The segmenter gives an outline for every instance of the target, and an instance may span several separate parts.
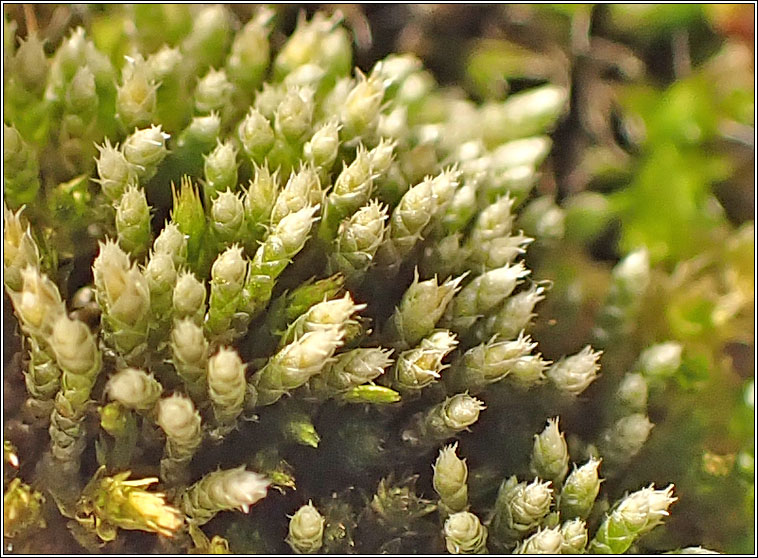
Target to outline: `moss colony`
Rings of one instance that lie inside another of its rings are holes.
[[[587,391],[601,374],[601,349],[624,342],[651,276],[648,254],[641,248],[615,266],[610,292],[588,345],[562,358],[547,360],[528,331],[541,301],[550,295],[550,283],[532,273],[524,253],[556,238],[566,216],[551,199],[531,192],[552,143],[546,134],[566,109],[567,90],[550,84],[528,88],[501,101],[476,105],[457,90],[441,88],[413,55],[390,55],[365,72],[353,67],[350,36],[337,18],[317,13],[280,44],[270,40],[272,13],[263,8],[242,24],[222,5],[203,8],[139,5],[126,42],[103,40],[104,29],[75,28],[48,55],[34,32],[16,42],[13,23],[5,20],[4,281],[22,342],[6,373],[4,536],[7,549],[25,552],[233,553],[624,553],[664,521],[677,497],[673,485],[640,484],[624,495],[614,488],[652,432],[647,412],[648,384],[680,366],[682,345],[672,342],[649,346],[629,371]],[[603,411],[587,403],[604,397]]]

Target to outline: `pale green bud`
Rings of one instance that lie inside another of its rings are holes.
[[[411,252],[413,248],[421,238],[423,231],[433,215],[435,204],[432,194],[431,180],[425,180],[411,188],[405,193],[391,215],[390,222],[389,237],[383,248],[379,251],[381,264],[396,264]]]
[[[418,391],[437,380],[440,376],[440,372],[447,367],[442,365],[442,360],[457,346],[458,342],[454,334],[446,330],[442,330],[433,333],[422,340],[418,346],[412,349],[405,351],[399,355],[393,371],[393,387],[404,392]]]
[[[22,208],[14,213],[4,203],[3,210],[3,247],[4,281],[7,288],[13,291],[20,291],[22,287],[21,271],[27,267],[38,268],[40,264],[39,248],[33,238],[28,223],[24,229],[21,219]]]
[[[280,341],[280,347],[286,345],[307,332],[337,327],[346,328],[356,322],[350,318],[353,314],[366,308],[366,304],[355,304],[349,292],[342,297],[324,301],[316,304],[309,308],[307,312],[302,315],[290,325]]]
[[[488,248],[488,242],[499,238],[506,237],[511,232],[513,224],[513,215],[512,213],[514,201],[510,196],[505,196],[482,210],[477,219],[471,232],[469,243],[476,252],[484,253]]]
[[[245,215],[243,203],[240,196],[231,192],[230,190],[226,190],[218,195],[212,203],[211,212],[211,224],[219,240],[225,243],[241,240],[243,229],[245,223],[244,219]]]
[[[427,71],[419,71],[411,74],[401,83],[396,95],[397,102],[406,105],[413,105],[421,101],[429,95],[429,94],[437,85],[433,76]]]
[[[124,67],[122,74],[122,84],[117,88],[116,105],[116,116],[123,124],[125,128],[130,129],[136,127],[145,126],[151,123],[156,110],[157,94],[157,84],[151,80],[151,72],[141,58],[137,60],[128,60],[127,66]]]
[[[309,504],[300,507],[295,514],[291,517],[289,525],[289,532],[286,541],[296,554],[312,554],[317,553],[323,544],[323,540],[325,519],[313,505],[309,501]]]
[[[304,156],[315,166],[326,170],[330,170],[336,159],[339,147],[339,132],[340,126],[338,121],[334,120],[329,120],[320,127],[313,135],[309,141],[304,144],[303,151]]]
[[[211,69],[207,74],[198,80],[194,93],[194,101],[196,111],[201,114],[206,114],[223,109],[230,103],[231,97],[233,90],[233,85],[230,83],[224,70],[219,70]]]
[[[527,233],[542,241],[562,239],[564,232],[564,225],[565,215],[563,210],[557,206],[552,196],[542,196],[531,201],[521,212],[519,222]]]
[[[563,539],[561,550],[561,554],[580,554],[584,553],[588,540],[588,533],[586,523],[581,519],[573,519],[563,523],[560,528],[560,532]]]
[[[297,143],[310,131],[315,107],[314,100],[314,91],[307,87],[289,89],[277,107],[275,115],[275,128],[277,133],[292,143]]]
[[[13,72],[20,80],[24,87],[31,91],[40,91],[46,84],[48,72],[50,68],[50,63],[45,55],[44,48],[44,40],[40,40],[36,32],[30,32],[25,41],[21,39],[13,60]]]
[[[412,74],[422,69],[423,65],[422,61],[415,54],[392,54],[377,62],[371,72],[371,76],[380,79],[388,89],[393,88],[404,81],[408,77]]]
[[[511,368],[510,377],[511,381],[524,388],[528,388],[543,382],[545,378],[544,372],[552,362],[543,360],[541,354],[535,355],[527,355],[516,360]]]
[[[444,212],[451,201],[456,191],[461,173],[455,166],[444,170],[431,180],[431,190],[435,205],[434,211],[436,216],[441,216]]]
[[[346,139],[350,139],[368,134],[375,129],[384,95],[384,87],[380,79],[373,77],[367,77],[358,71],[358,82],[349,93],[340,113],[340,117],[343,127],[342,133]]]
[[[146,412],[151,411],[158,401],[163,389],[161,385],[152,375],[140,370],[132,368],[126,368],[111,376],[107,384],[106,389],[111,399],[130,409]]]
[[[455,192],[446,210],[442,220],[445,230],[449,233],[461,232],[468,224],[476,213],[477,209],[476,199],[477,189],[477,182],[470,180],[466,180]]]
[[[321,237],[331,241],[341,221],[354,213],[369,200],[373,186],[373,178],[369,155],[365,148],[359,146],[355,160],[349,166],[343,163],[343,169],[335,181],[334,188],[327,198],[320,230]]]
[[[399,141],[404,140],[409,135],[408,114],[407,106],[397,106],[387,113],[380,113],[378,120],[376,134],[382,137],[388,137],[395,138]]]
[[[236,33],[226,65],[227,71],[231,80],[243,90],[252,91],[258,87],[269,64],[270,50],[268,37],[274,11],[264,6],[258,12],[241,30]]]
[[[164,254],[170,256],[177,270],[186,263],[188,249],[186,236],[180,231],[178,226],[173,222],[168,222],[155,240],[153,246],[154,253]]]
[[[229,330],[231,320],[239,305],[239,298],[242,292],[248,272],[248,262],[243,256],[242,247],[235,244],[228,248],[216,258],[211,269],[211,288],[208,314],[206,320],[206,326],[209,332],[215,336],[222,335]]]
[[[194,153],[204,153],[212,148],[218,142],[221,129],[221,121],[220,116],[213,112],[205,116],[197,116],[193,117],[189,124],[182,132],[177,140],[177,144],[180,149],[186,149],[190,150]]]
[[[247,236],[245,240],[246,247],[252,252],[254,247],[267,231],[266,227],[269,225],[271,213],[278,194],[278,173],[271,174],[266,165],[262,167],[254,166],[255,176],[249,183],[248,189],[243,191],[243,202],[247,232]]]
[[[348,277],[356,275],[356,283],[362,274],[371,264],[376,253],[384,238],[384,234],[386,229],[387,207],[373,199],[369,204],[361,208],[348,219],[340,224],[334,244],[334,251],[329,257],[330,270],[344,273]]]
[[[322,81],[327,75],[326,70],[315,64],[305,64],[295,69],[284,78],[282,85],[284,88],[299,87],[308,87],[316,91],[318,91]]]
[[[545,136],[514,140],[504,144],[495,149],[492,153],[492,157],[490,162],[492,170],[496,172],[501,172],[510,168],[524,166],[536,167],[543,161],[550,151],[553,142]]]
[[[163,459],[161,461],[161,478],[167,483],[184,483],[189,475],[188,466],[193,456],[203,441],[201,418],[191,399],[179,394],[175,394],[167,398],[162,399],[157,405],[156,422],[166,435],[166,446]]]
[[[274,144],[275,137],[274,132],[269,122],[265,116],[255,108],[251,107],[249,111],[238,127],[237,131],[240,142],[245,153],[251,161],[258,163],[262,163],[265,156],[271,149]]]
[[[554,85],[545,85],[511,95],[503,104],[485,106],[482,110],[483,116],[481,120],[484,127],[483,132],[484,139],[489,146],[496,146],[510,139],[533,136],[544,132],[549,126],[553,124],[564,108],[567,98],[567,93],[565,89]]]
[[[457,443],[442,448],[433,467],[433,486],[447,510],[454,512],[462,511],[466,509],[468,502],[468,489],[467,485],[468,471],[465,459],[461,459],[456,455]]]
[[[397,146],[397,140],[392,139],[382,138],[378,145],[368,152],[372,170],[375,175],[380,176],[388,172],[394,159],[394,151]]]
[[[194,405],[190,399],[179,394],[175,394],[169,397],[160,400],[157,406],[157,423],[165,433],[170,447],[168,453],[174,457],[187,455],[191,456],[202,442],[201,418]]]
[[[544,294],[545,288],[533,283],[528,290],[520,292],[508,299],[503,307],[493,316],[487,318],[485,326],[485,336],[499,335],[505,338],[511,338],[527,327],[536,315],[533,311],[535,305],[545,298]]]
[[[273,121],[278,107],[284,97],[286,89],[285,88],[273,86],[267,82],[264,82],[262,89],[256,93],[253,107],[269,121]]]
[[[613,269],[612,274],[615,286],[623,293],[629,293],[625,296],[637,297],[641,296],[646,290],[650,280],[650,264],[648,251],[641,249],[631,253],[627,256],[618,264]]]
[[[552,490],[549,482],[542,482],[536,478],[532,483],[520,482],[513,476],[501,484],[495,505],[495,513],[490,525],[491,535],[503,544],[520,539],[536,529],[549,512],[552,504]]]
[[[648,384],[644,376],[638,373],[626,373],[622,379],[616,391],[616,398],[626,411],[643,412],[647,409],[648,393]]]
[[[204,398],[207,388],[207,370],[209,347],[208,341],[205,337],[202,327],[188,317],[176,321],[171,333],[170,341],[173,358],[173,362],[178,374],[188,387],[192,396],[196,398]]]
[[[208,366],[207,375],[209,396],[213,405],[215,418],[221,424],[228,424],[233,422],[242,411],[246,391],[245,372],[245,366],[235,350],[227,348],[222,348],[208,360]]]
[[[127,162],[134,165],[136,174],[141,182],[146,182],[155,175],[158,166],[168,153],[165,143],[169,136],[162,131],[160,126],[150,126],[152,127],[134,131],[125,141],[122,150]]]
[[[534,436],[534,443],[531,457],[530,468],[532,473],[544,479],[550,480],[559,485],[567,474],[569,458],[567,446],[564,435],[558,428],[558,416],[554,419],[549,419],[547,427],[539,434]]]
[[[450,554],[483,554],[487,553],[486,543],[488,534],[487,529],[481,522],[478,517],[466,510],[450,515],[445,522],[443,530],[445,538],[446,548]]]
[[[91,70],[86,66],[77,70],[66,92],[65,103],[67,112],[75,114],[89,114],[93,112],[98,102],[98,98],[95,85],[95,78]]]
[[[266,478],[257,473],[246,471],[243,466],[229,470],[218,470],[207,475],[189,488],[182,496],[182,507],[193,523],[199,526],[208,522],[219,512],[237,509],[247,514],[251,506],[265,497],[270,483]]]
[[[580,467],[576,467],[566,479],[562,488],[559,501],[561,516],[565,518],[586,518],[592,509],[600,488],[601,480],[598,471],[601,461],[591,457],[588,462]]]
[[[319,206],[308,206],[289,214],[280,221],[274,229],[273,233],[274,237],[279,238],[285,251],[291,258],[302,248],[310,230],[312,224],[315,219],[314,215]]]
[[[437,322],[442,316],[448,304],[458,290],[463,276],[438,284],[436,278],[420,282],[417,273],[414,281],[404,294],[402,300],[385,327],[385,335],[392,347],[401,350],[414,346],[425,336],[433,330]]]
[[[101,357],[95,337],[84,322],[69,319],[65,314],[61,314],[54,324],[50,344],[58,364],[64,372],[61,383],[63,395],[76,407],[87,400],[92,386],[101,366]]]
[[[177,278],[176,268],[170,255],[159,253],[153,253],[150,257],[147,265],[144,270],[144,274],[151,296],[151,312],[160,319],[165,317],[166,313],[170,312],[172,305],[172,298]]]
[[[427,410],[418,413],[412,417],[408,425],[401,435],[403,441],[413,446],[434,446],[452,437],[471,426],[478,420],[480,413],[485,407],[482,402],[466,394],[457,394],[451,397]]]
[[[208,202],[212,201],[218,196],[219,192],[227,190],[235,191],[237,187],[238,167],[236,159],[237,151],[231,141],[221,142],[219,141],[215,149],[209,154],[204,156],[205,197]]]
[[[683,348],[681,344],[673,341],[671,341],[651,346],[644,350],[640,355],[635,368],[651,379],[663,379],[671,377],[678,369],[681,365]]]
[[[286,346],[270,359],[268,363],[252,377],[250,386],[252,394],[249,403],[250,407],[270,405],[277,401],[288,392],[302,386],[314,376],[320,373],[332,357],[337,348],[343,344],[344,332],[341,328],[332,328],[310,331]]]
[[[157,51],[153,53],[146,59],[145,64],[150,79],[156,82],[160,82],[169,78],[176,73],[183,60],[181,52],[178,48],[171,48],[166,44]]]
[[[225,5],[218,4],[205,7],[195,15],[191,32],[182,42],[181,49],[187,59],[201,72],[212,66],[218,66],[222,63],[232,37],[232,16],[228,9]]]
[[[588,344],[577,354],[563,358],[548,369],[546,373],[549,380],[560,390],[576,396],[580,394],[596,379],[600,366],[598,361],[603,351],[594,351]]]
[[[99,247],[99,253],[93,264],[93,276],[99,303],[102,299],[101,305],[105,303],[105,297],[108,289],[107,285],[107,281],[111,280],[111,275],[118,271],[123,272],[128,272],[131,267],[131,263],[129,257],[115,241],[108,239],[104,242],[100,242]]]
[[[588,552],[598,554],[618,554],[626,552],[638,537],[648,532],[661,523],[669,513],[667,508],[678,499],[673,496],[673,484],[662,490],[657,490],[651,485],[627,496],[617,504],[605,518],[589,545]]]
[[[613,464],[625,463],[640,452],[654,425],[644,413],[635,413],[618,420],[602,434],[600,442],[601,454],[606,461]]]
[[[173,314],[175,319],[190,318],[199,324],[205,312],[207,292],[204,283],[199,280],[189,271],[186,270],[179,273],[173,292],[172,298],[173,306]]]
[[[526,269],[522,261],[517,264],[489,271],[475,278],[456,295],[449,308],[446,317],[446,321],[455,331],[463,332],[469,329],[477,320],[481,316],[488,314],[512,293],[517,284],[531,272]]]
[[[341,391],[367,383],[379,377],[392,362],[390,354],[393,351],[379,348],[358,348],[338,355],[333,363],[326,367],[316,380],[323,380],[329,390]]]
[[[128,252],[135,258],[143,256],[150,244],[152,232],[150,222],[150,211],[144,189],[129,185],[117,204],[115,222],[118,233],[118,241],[122,248]]]
[[[450,387],[458,391],[467,389],[476,394],[489,384],[497,382],[514,372],[523,374],[523,368],[529,368],[533,355],[528,354],[538,345],[522,332],[517,339],[508,341],[499,341],[495,338],[486,343],[473,347],[456,360],[450,375],[446,379]]]
[[[52,328],[58,317],[65,314],[65,307],[57,287],[50,279],[36,268],[28,266],[21,270],[22,287],[20,292],[9,292],[16,314],[20,320],[22,329],[39,343],[44,343],[52,334]]]
[[[310,165],[302,165],[298,171],[291,174],[289,179],[275,201],[271,214],[271,224],[276,225],[286,216],[301,210],[307,206],[321,203],[322,193],[320,181],[317,171]]]
[[[559,527],[540,529],[521,543],[514,552],[516,554],[542,554],[555,555],[560,553],[563,547],[564,541]]]

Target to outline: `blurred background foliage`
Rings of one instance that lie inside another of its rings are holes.
[[[655,384],[650,396],[650,416],[656,426],[646,447],[625,473],[619,489],[635,489],[645,483],[676,483],[679,500],[666,527],[655,532],[647,541],[650,548],[668,549],[697,543],[729,553],[754,552],[754,382],[755,360],[754,259],[755,149],[754,5],[565,5],[349,5],[314,4],[278,6],[273,43],[281,42],[294,29],[299,11],[340,11],[355,40],[357,65],[364,69],[393,51],[418,54],[438,82],[456,87],[479,101],[499,100],[533,85],[552,83],[570,88],[570,107],[551,136],[555,144],[534,193],[544,202],[530,207],[537,222],[552,208],[552,230],[531,247],[528,257],[535,278],[551,280],[553,288],[541,306],[534,335],[548,359],[571,353],[590,342],[611,285],[613,266],[633,250],[646,247],[653,268],[638,319],[625,337],[605,350],[602,362],[606,383],[633,369],[636,355],[652,344],[673,340],[683,345],[682,365]],[[86,22],[98,47],[120,68],[135,32],[143,44],[178,43],[191,26],[192,11],[185,5],[145,5],[115,9],[92,5],[6,5],[20,37],[38,29],[51,53],[71,27]],[[586,395],[591,412],[603,413],[608,388],[601,379]],[[152,9],[164,9],[172,24],[158,28],[150,23]],[[244,22],[255,6],[231,5]]]

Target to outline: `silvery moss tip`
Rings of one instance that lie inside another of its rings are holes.
[[[618,465],[626,463],[640,452],[646,441],[654,425],[644,413],[634,413],[619,419],[602,433],[599,443],[601,455],[609,464]]]
[[[602,461],[591,457],[588,462],[579,467],[574,466],[573,470],[566,479],[562,487],[559,500],[560,515],[565,518],[587,518],[596,500],[602,482],[597,471]]]
[[[501,484],[495,504],[493,517],[490,526],[491,535],[502,545],[506,545],[514,541],[518,541],[535,530],[550,511],[553,500],[553,491],[549,482],[542,482],[538,477],[531,483],[517,481],[516,477],[512,476]]]
[[[457,346],[458,342],[456,336],[447,330],[439,330],[422,339],[418,346],[403,352],[399,354],[392,372],[392,386],[401,391],[408,393],[420,390],[439,379],[441,373],[447,366],[442,364],[443,359]]]
[[[681,343],[670,341],[651,346],[647,348],[641,353],[635,366],[638,371],[651,380],[655,380],[659,381],[670,377],[681,367],[683,347]]]
[[[596,379],[600,366],[598,361],[603,351],[593,351],[590,346],[586,346],[577,354],[563,358],[558,362],[554,364],[546,371],[546,375],[556,388],[575,396],[581,394]]]
[[[113,375],[108,381],[106,389],[111,399],[130,409],[145,412],[152,410],[160,397],[163,389],[160,383],[155,379],[153,375],[141,370],[133,368],[126,368]]]
[[[233,423],[242,411],[246,392],[245,365],[236,351],[227,347],[221,347],[218,352],[208,359],[207,373],[208,389],[208,394],[213,406],[215,419],[219,425],[227,425]]]
[[[400,350],[407,349],[414,346],[433,330],[435,326],[444,313],[446,308],[460,287],[463,276],[453,279],[449,279],[439,284],[436,277],[426,281],[420,281],[417,271],[414,281],[404,294],[402,300],[385,327],[385,337],[390,347]]]
[[[461,459],[456,455],[457,443],[442,448],[433,466],[433,486],[445,508],[451,512],[460,512],[466,509],[468,502],[468,489],[467,485],[468,471],[465,459]]]
[[[186,490],[181,497],[183,510],[191,522],[199,526],[206,523],[220,512],[225,511],[238,510],[248,514],[250,507],[265,497],[270,483],[268,479],[257,473],[249,471],[242,467],[228,470],[220,470],[210,473]]]
[[[564,546],[564,542],[561,530],[557,527],[552,528],[538,529],[538,531],[526,539],[515,549],[514,554],[560,554]]]
[[[488,532],[477,516],[467,511],[461,511],[451,515],[446,519],[443,529],[447,551],[451,554],[486,554],[487,550],[486,545]]]
[[[413,416],[407,426],[401,433],[403,441],[413,446],[433,446],[450,438],[472,425],[478,420],[480,412],[486,408],[481,401],[464,393],[455,395],[426,411],[422,411]]]
[[[22,288],[21,272],[25,267],[39,268],[40,262],[39,249],[32,235],[30,226],[22,218],[23,208],[13,213],[5,203],[3,209],[3,259],[4,281],[7,288],[13,291],[18,291]]]
[[[588,547],[589,553],[596,553],[617,554],[626,552],[638,537],[650,531],[661,523],[669,514],[668,509],[677,499],[673,494],[673,484],[664,489],[655,490],[653,484],[623,498],[606,516]]]
[[[549,419],[547,427],[540,433],[535,436],[530,465],[531,472],[544,479],[552,481],[556,484],[560,484],[566,476],[568,469],[569,456],[564,434],[559,429],[558,425],[559,417]]]
[[[170,135],[163,132],[160,126],[153,125],[148,128],[137,129],[127,137],[122,147],[122,151],[127,161],[134,166],[136,174],[141,183],[146,182],[156,174],[158,165],[163,161],[167,154],[166,142]]]
[[[294,552],[298,554],[313,554],[318,552],[323,545],[324,528],[325,520],[316,508],[309,502],[308,504],[300,507],[290,519],[289,528],[289,533],[286,539],[287,544],[291,547]]]
[[[578,519],[571,519],[563,523],[560,527],[560,532],[563,539],[561,549],[561,554],[579,554],[584,553],[588,540],[588,533],[585,521]]]

